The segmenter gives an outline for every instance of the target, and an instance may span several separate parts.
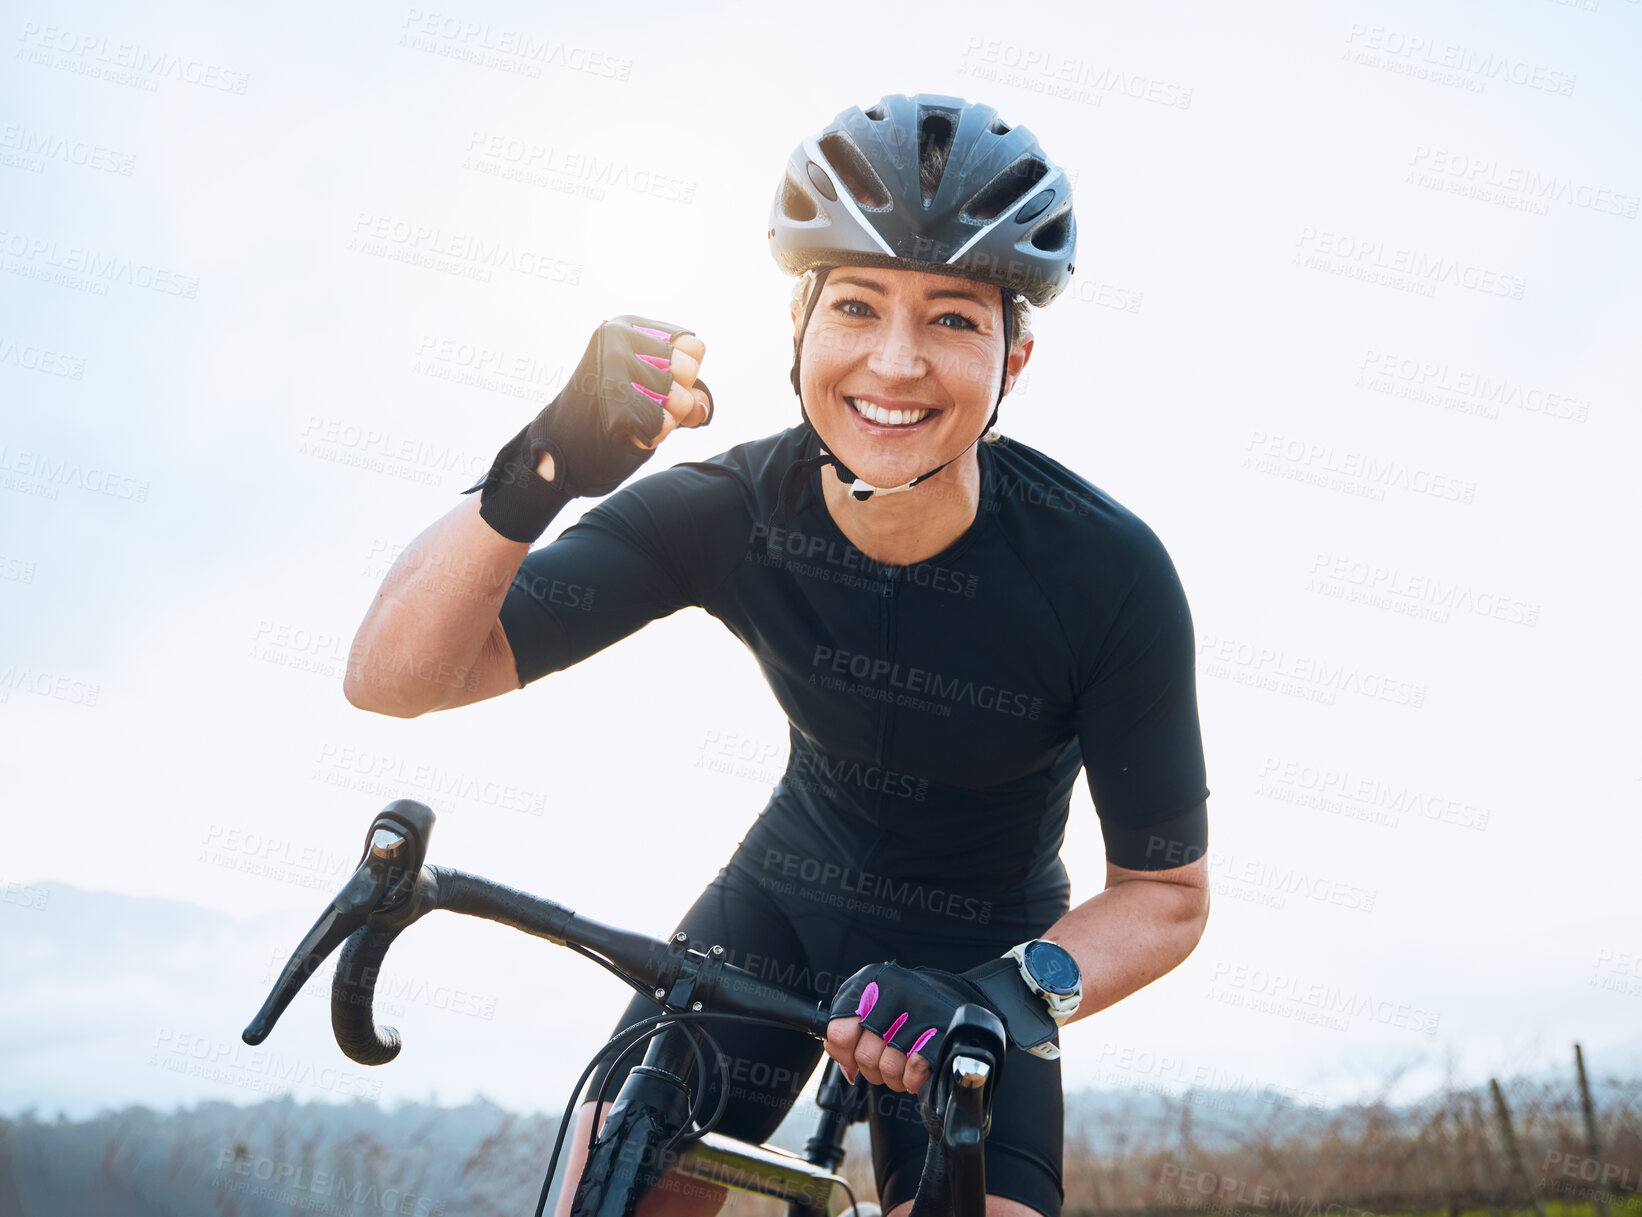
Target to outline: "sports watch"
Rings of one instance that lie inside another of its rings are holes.
[[[1021,976],[1030,990],[1044,1000],[1056,1025],[1063,1026],[1078,1009],[1082,997],[1081,972],[1074,957],[1058,944],[1044,939],[1034,939],[1012,948],[1003,957],[1015,960]]]

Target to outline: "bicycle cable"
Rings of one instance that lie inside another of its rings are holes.
[[[592,1058],[579,1077],[561,1118],[534,1217],[543,1217],[565,1138],[574,1116],[575,1108],[590,1077],[605,1058],[615,1052],[617,1061],[632,1048],[670,1027],[680,1025],[691,1032],[692,1050],[705,1078],[707,1065],[691,1024],[712,1020],[792,1030],[791,1024],[778,1020],[720,1011],[664,1011],[633,1024],[614,1035]],[[698,1124],[696,1131],[678,1134],[664,1148],[664,1152],[683,1142],[696,1143],[715,1126],[728,1104],[728,1079],[724,1058],[710,1032],[701,1027],[714,1051],[714,1063],[724,1076],[720,1088],[719,1101],[712,1117],[706,1125],[699,1125],[699,1112],[705,1101],[707,1085],[693,1099],[687,1124]],[[596,1105],[603,1105],[611,1078],[607,1072],[596,1098]],[[590,1157],[599,1129],[596,1115],[588,1143]],[[583,952],[620,976],[619,971],[591,952]],[[844,1185],[853,1207],[858,1202],[846,1181]],[[632,987],[649,996],[648,988],[630,980]]]
[[[693,1101],[689,1116],[689,1124],[697,1127],[695,1133],[685,1133],[663,1148],[668,1151],[681,1142],[694,1143],[714,1127],[722,1115],[727,1097],[727,1088],[721,1085],[719,1106],[705,1126],[699,1123],[700,1100]],[[648,987],[602,956],[576,943],[565,943],[573,950],[600,965],[651,1001],[655,1000]],[[659,1032],[665,1024],[656,1023],[623,1049],[623,1055]],[[706,1077],[707,1065],[695,1036],[696,1028],[691,1027],[692,1047],[702,1077]],[[715,1055],[715,1061],[721,1060],[722,1054],[711,1034],[701,1027],[701,1033],[706,1035]],[[607,1073],[596,1100],[601,1106],[605,1099],[609,1077]],[[588,1148],[590,1154],[598,1131],[596,1126],[590,1129]],[[608,1043],[594,1059],[593,1068],[611,1048]]]
[[[684,1133],[663,1147],[663,1152],[670,1149],[682,1139],[689,1138],[692,1143],[714,1127],[722,1114],[727,1096],[727,1086],[720,1085],[720,1103],[713,1116],[706,1125],[701,1125],[699,1118],[706,1092],[707,1082],[699,1092],[694,1092],[685,1127],[696,1126],[699,1131],[694,1134]],[[685,1028],[691,1035],[691,1045],[700,1077],[707,1078],[707,1063],[695,1034],[698,1029],[706,1035],[713,1049],[715,1062],[721,1073],[724,1068],[722,1054],[710,1033],[703,1029],[686,1024]],[[667,1027],[680,1023],[687,1024],[695,1021],[691,1019],[673,1019],[651,1025],[624,1048],[616,1058],[617,1062],[640,1045],[652,1039]],[[615,1071],[613,1067],[604,1074],[595,1102],[600,1105],[604,1103]],[[588,1151],[590,1155],[596,1141],[598,1128],[591,1127],[589,1132]],[[608,1055],[609,1045],[598,1056]]]
[[[700,1087],[691,1087],[687,1081],[682,1083],[691,1096],[691,1105],[681,1129],[654,1151],[657,1160],[664,1163],[683,1154],[715,1128],[728,1105],[729,1079],[725,1057],[711,1033],[693,1019],[672,1020],[652,1026],[616,1058],[617,1063],[629,1052],[672,1027],[679,1026],[691,1036],[692,1049],[698,1068],[697,1076],[704,1079]],[[703,1124],[699,1114],[714,1080],[718,1082],[719,1100],[712,1115]],[[706,1037],[716,1068],[715,1077],[708,1079],[707,1065],[697,1035]],[[615,1070],[613,1066],[602,1079],[595,1110],[602,1106]],[[589,1129],[588,1154],[590,1159],[600,1128],[594,1122]]]
[[[567,943],[572,949],[600,965],[650,1000],[656,1000],[645,985],[623,971],[612,962],[579,944]],[[699,1123],[699,1103],[693,1103],[690,1114],[690,1123],[696,1126],[696,1132],[682,1134],[679,1141],[693,1144],[713,1128],[721,1117],[727,1101],[727,1087],[721,1085],[719,1106],[705,1126]],[[700,1027],[701,1034],[706,1035],[715,1055],[715,1059],[721,1059],[722,1053],[710,1032]],[[697,1045],[695,1056],[704,1078],[707,1072],[706,1063]],[[589,1151],[595,1141],[597,1129],[593,1129],[589,1141]],[[598,1102],[604,1102],[605,1089],[601,1086]],[[642,1039],[629,1046],[628,1050],[636,1046]],[[697,1029],[691,1028],[692,1037]],[[652,1033],[660,1028],[652,1028]]]
[[[589,959],[603,967],[636,991],[648,996],[651,990],[642,982],[624,972],[611,961],[593,951],[574,942],[567,942],[562,945]]]
[[[716,1040],[705,1026],[692,1026],[688,1028],[692,1036],[698,1033],[705,1037],[718,1067],[719,1099],[714,1111],[705,1124],[700,1122],[697,1107],[693,1103],[690,1115],[690,1125],[696,1130],[682,1132],[670,1146],[693,1145],[715,1128],[722,1117],[727,1106],[729,1089],[725,1055],[719,1047]],[[704,1101],[709,1083],[704,1083],[700,1098]],[[702,1077],[706,1076],[704,1068]]]
[[[584,1069],[575,1086],[561,1118],[543,1185],[535,1212],[535,1217],[543,1216],[565,1137],[574,1116],[575,1106],[589,1078],[605,1056],[615,1047],[622,1052],[643,1038],[650,1025],[660,1023],[667,1016],[661,1015],[645,1020],[619,1032],[597,1052]]]

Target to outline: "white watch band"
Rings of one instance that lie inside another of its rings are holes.
[[[1038,939],[1034,939],[1020,944],[1005,953],[1005,957],[1014,959],[1022,977],[1029,989],[1044,1000],[1056,1025],[1063,1026],[1075,1013],[1081,1002],[1081,979],[1077,991],[1067,995],[1059,995],[1048,992],[1035,982],[1025,963],[1025,949]]]

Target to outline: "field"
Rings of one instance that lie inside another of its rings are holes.
[[[1088,1093],[1069,1097],[1065,1163],[1066,1217],[1097,1213],[1109,1217],[1500,1217],[1511,1212],[1553,1217],[1642,1217],[1642,1080],[1593,1077],[1588,1124],[1577,1083],[1572,1079],[1509,1079],[1498,1088],[1447,1088],[1403,1107],[1376,1101],[1330,1108],[1302,1106],[1276,1092]],[[277,1099],[247,1108],[217,1102],[163,1115],[137,1107],[79,1122],[22,1116],[0,1121],[0,1217],[281,1217],[296,1213],[351,1217],[395,1212],[408,1217],[497,1217],[531,1212],[557,1119],[518,1115],[481,1101],[461,1107],[299,1104]],[[847,1172],[864,1200],[872,1191],[864,1128],[852,1128]],[[724,1211],[732,1216],[778,1212],[771,1201],[738,1195]],[[802,1141],[808,1122],[797,1112],[779,1139]]]

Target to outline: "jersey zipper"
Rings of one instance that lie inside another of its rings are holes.
[[[890,664],[889,673],[893,679],[894,666],[896,611],[896,580],[892,577],[886,581],[881,598],[881,610],[880,649],[882,658]],[[885,689],[888,695],[880,704],[878,728],[877,761],[880,767],[885,769],[889,768],[889,750],[892,744],[894,721],[893,683]],[[878,813],[882,813],[883,792],[881,782],[876,801]]]

